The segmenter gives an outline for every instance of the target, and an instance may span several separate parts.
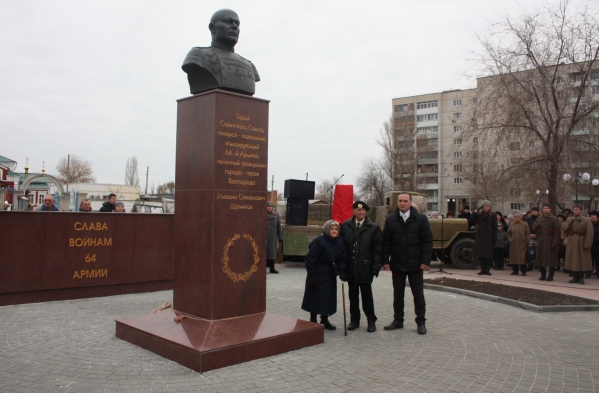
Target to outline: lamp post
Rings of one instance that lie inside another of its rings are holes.
[[[536,190],[536,194],[539,198],[537,203],[537,207],[538,207],[542,198],[541,193],[541,191],[540,190]],[[546,190],[545,193],[547,195],[549,195],[549,190]]]
[[[576,195],[575,199],[575,203],[578,204],[579,203],[578,196],[578,186],[581,182],[581,180],[585,182],[589,181],[591,176],[590,175],[590,174],[585,172],[580,175],[580,178],[576,178],[572,180],[575,186],[575,195]],[[570,181],[572,178],[571,174],[565,173],[562,178],[566,182]]]

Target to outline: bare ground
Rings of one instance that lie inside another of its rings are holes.
[[[599,302],[593,300],[536,289],[509,286],[501,284],[468,280],[460,280],[443,277],[432,279],[424,279],[425,283],[467,290],[483,293],[542,306],[549,305],[597,305]]]

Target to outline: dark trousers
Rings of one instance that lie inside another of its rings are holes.
[[[392,276],[394,292],[394,301],[393,305],[394,309],[394,319],[398,321],[404,321],[404,300],[406,281],[406,277],[408,278],[411,290],[413,296],[416,316],[416,324],[423,324],[426,320],[425,316],[426,310],[426,306],[423,289],[423,270],[410,272],[392,271]]]
[[[485,258],[479,257],[481,271],[486,272],[484,271],[488,271],[491,267],[493,262],[493,259],[491,258]]]
[[[494,254],[493,252],[494,257],[493,259],[495,268],[502,269],[504,268],[505,250],[505,248],[494,248]]]
[[[594,270],[598,271],[596,273],[599,278],[599,251],[591,251],[591,254],[593,266],[593,270]]]
[[[267,268],[270,268],[270,272],[271,271],[275,269],[275,261],[270,259],[267,259]]]
[[[512,269],[514,273],[518,273],[519,268],[522,273],[526,273],[527,270],[527,266],[524,264],[520,265],[512,265]]]
[[[360,322],[359,294],[361,293],[362,303],[362,308],[366,316],[368,321],[376,322],[377,318],[375,314],[373,297],[371,284],[358,283],[348,282],[350,307],[350,318],[351,322]]]

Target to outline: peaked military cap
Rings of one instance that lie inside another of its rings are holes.
[[[353,205],[353,209],[362,208],[364,208],[367,212],[370,208],[369,207],[365,202],[361,201],[355,201]]]

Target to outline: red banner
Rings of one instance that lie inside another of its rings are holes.
[[[353,185],[336,185],[334,195],[333,205],[332,212],[332,218],[340,223],[352,217],[353,215],[353,197],[354,199],[353,190]]]

